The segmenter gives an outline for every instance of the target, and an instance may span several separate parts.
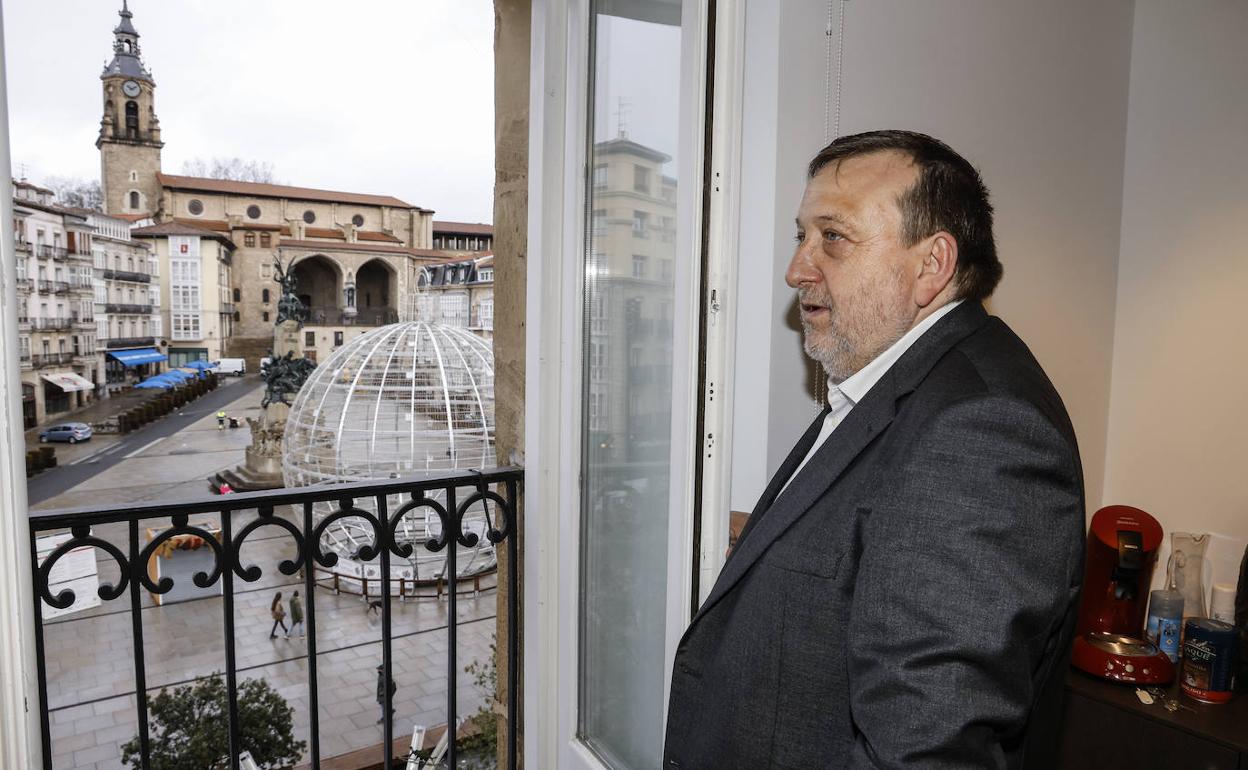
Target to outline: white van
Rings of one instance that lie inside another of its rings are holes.
[[[241,358],[224,358],[215,362],[215,369],[219,375],[232,375],[240,377],[246,374],[246,366],[245,359]]]

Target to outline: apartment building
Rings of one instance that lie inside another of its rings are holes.
[[[131,221],[91,211],[86,217],[93,230],[94,286],[94,319],[103,375],[103,390],[107,393],[115,392],[138,380],[159,372],[168,356],[161,350],[167,346],[161,314],[160,269],[150,243],[131,238]]]
[[[15,279],[18,297],[19,332],[24,427],[31,428],[56,415],[90,403],[102,378],[96,344],[93,298],[92,228],[84,214],[56,205],[54,192],[22,180],[13,182],[15,260]]]

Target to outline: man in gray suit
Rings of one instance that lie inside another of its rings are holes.
[[[1083,562],[1084,496],[1075,436],[1061,399],[1023,342],[981,306],[1000,280],[987,192],[974,168],[946,145],[921,133],[884,131],[839,138],[814,158],[797,218],[797,246],[785,278],[798,291],[806,350],[829,374],[829,404],[798,442],[760,499],[718,580],[678,646],[673,670],[664,760],[666,768],[1050,768],[1067,651],[1076,614]]]

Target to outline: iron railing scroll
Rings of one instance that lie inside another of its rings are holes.
[[[265,571],[260,565],[244,563],[239,553],[250,536],[260,528],[282,529],[294,541],[294,556],[274,565],[283,576],[301,574],[305,598],[310,768],[319,768],[322,762],[318,703],[315,563],[330,569],[338,562],[338,554],[321,548],[321,538],[331,521],[355,516],[366,521],[373,538],[354,555],[364,561],[379,560],[381,581],[382,663],[385,682],[394,681],[390,572],[391,555],[406,560],[416,547],[447,554],[447,730],[458,726],[456,680],[460,667],[456,642],[457,582],[473,579],[457,575],[455,543],[471,549],[480,537],[463,526],[464,517],[476,504],[487,508],[486,539],[507,551],[507,639],[506,769],[517,768],[517,699],[519,670],[516,511],[524,471],[511,467],[482,471],[451,471],[440,475],[234,494],[178,503],[156,503],[114,508],[37,511],[30,512],[30,547],[35,592],[34,612],[43,765],[52,768],[52,748],[48,703],[48,662],[45,657],[43,603],[64,610],[76,601],[72,589],[52,594],[48,582],[57,562],[75,549],[95,548],[98,557],[115,561],[121,577],[114,583],[102,583],[96,592],[105,603],[128,595],[132,629],[139,749],[144,769],[150,766],[151,749],[142,618],[142,591],[161,596],[175,587],[172,577],[151,578],[149,562],[166,542],[181,535],[199,537],[212,550],[212,567],[195,573],[190,580],[202,590],[221,583],[228,700],[229,769],[239,770],[240,736],[234,606],[236,585],[255,583]],[[422,544],[399,543],[397,533],[404,517],[432,512],[442,521],[440,535]],[[395,761],[391,687],[384,690],[384,769],[398,770],[402,763]],[[107,524],[128,524],[128,541],[121,545],[94,534],[92,528]],[[67,532],[71,535],[40,561],[36,541],[38,535]],[[166,520],[172,524],[142,546],[139,528],[145,524],[163,526]],[[191,516],[218,515],[219,534],[208,531],[216,527],[191,523]],[[457,767],[454,731],[448,744],[447,767]],[[328,515],[313,517],[317,502],[335,506]],[[395,498],[404,501],[390,514],[389,507]],[[290,516],[278,515],[281,506],[289,506]]]

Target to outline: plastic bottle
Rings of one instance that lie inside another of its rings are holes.
[[[1151,592],[1146,626],[1146,638],[1155,645],[1174,663],[1178,662],[1181,646],[1181,638],[1183,619],[1184,596],[1175,584],[1174,568],[1174,558],[1172,555],[1167,566],[1168,585],[1166,589],[1155,590]]]

